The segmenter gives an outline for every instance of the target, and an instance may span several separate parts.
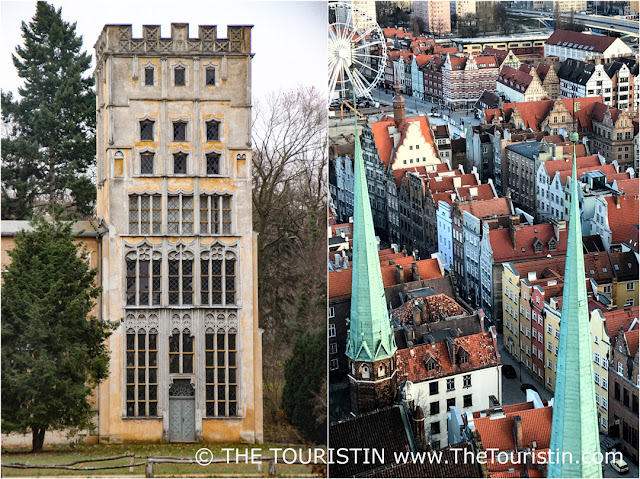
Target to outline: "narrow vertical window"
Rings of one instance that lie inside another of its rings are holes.
[[[170,260],[168,264],[169,301],[169,304],[173,305],[177,305],[179,301],[179,260]]]
[[[154,122],[150,121],[140,121],[140,141],[153,141],[154,137],[153,136],[153,128]]]
[[[168,234],[179,234],[179,196],[168,196]]]
[[[207,175],[216,175],[220,174],[220,156],[216,154],[206,154],[206,167]]]
[[[212,292],[212,304],[222,304],[222,260],[212,260],[211,276]]]
[[[205,336],[205,390],[206,412],[206,417],[211,417],[215,416],[216,409],[215,408],[215,364],[214,357],[215,353],[214,344],[214,340],[215,334],[207,333]]]
[[[209,229],[209,223],[208,219],[209,209],[209,195],[200,195],[200,234],[205,235],[210,234]]]
[[[139,282],[139,301],[140,305],[148,305],[149,301],[149,289],[150,285],[149,280],[150,270],[149,272],[150,261],[139,260],[139,277],[138,275]]]
[[[178,67],[174,69],[174,82],[175,86],[184,86],[185,84],[185,68],[181,67]]]
[[[174,163],[174,174],[187,174],[187,155],[182,153],[173,155]]]
[[[149,387],[148,385],[149,395],[148,393],[149,408],[148,415],[153,417],[158,415],[157,408],[157,400],[158,402],[157,391],[158,378],[157,369],[158,365],[157,356],[157,334],[149,333],[149,339],[148,354],[149,358],[148,363],[148,381]]]
[[[218,399],[217,408],[217,416],[226,416],[226,382],[227,384],[226,375],[226,358],[225,335],[224,330],[220,329],[217,335],[217,395]]]
[[[192,304],[193,290],[193,262],[189,260],[182,260],[182,304],[185,305]]]
[[[139,222],[138,218],[139,214],[138,195],[130,195],[129,200],[129,234],[139,234]]]
[[[175,330],[169,339],[169,373],[180,373],[180,333]]]
[[[186,141],[186,134],[187,126],[186,122],[174,122],[173,125],[173,141]]]
[[[230,257],[225,259],[201,259],[200,284],[201,282],[201,304],[206,305],[236,305],[237,293],[236,273],[237,263],[236,259]]]
[[[136,305],[136,260],[128,260],[126,263],[126,305]]]
[[[155,259],[152,264],[152,305],[161,305],[161,277],[162,279],[161,270],[161,259]]]
[[[141,234],[150,234],[150,198],[148,195],[140,196],[140,230]]]
[[[221,124],[217,121],[214,120],[206,122],[206,133],[207,141],[219,141],[219,124]]]
[[[154,154],[150,153],[145,153],[140,155],[140,174],[145,175],[150,175],[154,174]]]
[[[205,81],[207,86],[215,86],[215,68],[211,67],[207,67],[205,71]]]
[[[201,305],[209,305],[210,286],[209,263],[209,259],[201,260],[201,283],[200,287],[201,295]]]
[[[138,382],[138,412],[137,416],[146,416],[146,334],[144,331],[140,331],[138,335],[138,350],[137,354],[138,358],[137,370]]]
[[[126,337],[126,413],[127,417],[135,417],[135,386],[136,388],[135,379],[135,343],[136,335],[132,333],[128,333]]]
[[[194,338],[189,332],[185,330],[182,337],[182,373],[186,374],[193,373],[194,344]]]
[[[225,262],[225,303],[228,305],[235,304],[235,260],[227,259]]]
[[[236,353],[236,337],[235,330],[231,330],[228,334],[227,342],[228,344],[228,397],[229,403],[228,412],[228,416],[237,416],[237,376]]]
[[[182,234],[193,234],[193,196],[182,196]]]
[[[147,67],[149,68],[145,68],[145,85],[148,86],[153,86],[154,84],[154,69],[151,67]]]
[[[231,234],[231,200],[230,196],[221,196],[222,204],[222,234]]]

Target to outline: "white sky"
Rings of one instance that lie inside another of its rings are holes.
[[[142,25],[161,25],[161,37],[170,37],[170,23],[190,23],[190,37],[198,37],[198,25],[218,25],[218,37],[226,38],[226,25],[254,25],[252,32],[253,74],[253,101],[264,96],[271,91],[280,89],[287,90],[301,86],[313,86],[322,90],[326,89],[327,81],[326,59],[327,51],[327,7],[324,1],[287,1],[177,0],[137,1],[51,0],[56,8],[62,7],[62,19],[70,23],[77,22],[75,33],[83,37],[83,49],[93,55],[93,46],[105,24],[133,24],[133,37],[142,38]],[[12,91],[17,95],[17,89],[22,83],[15,70],[11,58],[17,44],[22,44],[21,21],[30,22],[35,13],[36,1],[0,1],[0,87],[4,91]]]

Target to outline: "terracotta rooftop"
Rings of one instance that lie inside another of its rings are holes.
[[[412,263],[418,263],[418,270],[421,280],[427,280],[442,277],[437,258],[431,258],[417,261],[411,256],[403,256],[404,257],[394,259],[395,265],[389,265],[388,259],[381,264],[381,269],[383,284],[385,288],[397,285],[396,276],[396,265],[402,265],[404,276],[407,283],[412,281]],[[330,271],[328,277],[328,282],[329,300],[334,300],[351,297],[352,268],[348,268],[338,271]]]
[[[380,159],[387,168],[392,160],[391,156],[394,144],[393,137],[389,135],[389,127],[396,127],[395,121],[389,117],[385,117],[382,121],[376,122],[370,124]],[[397,146],[399,147],[403,142],[406,135],[406,131],[410,123],[414,122],[418,122],[425,140],[435,149],[434,143],[429,123],[425,116],[406,118],[398,127],[398,131],[402,134]]]
[[[513,68],[507,65],[504,65],[501,70],[496,81],[512,89],[522,93],[526,91],[533,79],[531,75],[524,71]]]
[[[571,171],[572,167],[572,161],[569,159],[561,159],[544,161],[543,164],[551,180],[552,180],[557,170],[558,171],[566,170]],[[576,165],[578,169],[594,166],[599,166],[600,162],[597,155],[592,155],[590,156],[576,157]]]
[[[638,328],[637,323],[634,330],[625,332],[625,337],[629,350],[631,357],[635,356],[638,350],[638,346],[640,341],[640,331]]]
[[[352,237],[353,235],[353,224],[351,223],[344,223],[340,224],[332,225],[331,228],[332,232],[332,236],[338,236],[336,232],[338,228],[339,229],[343,229],[348,228],[349,230],[349,234],[348,232],[347,237]]]
[[[627,195],[637,196],[639,193],[640,182],[639,182],[638,178],[630,178],[628,179],[617,180],[616,183],[619,191],[623,192]]]
[[[505,414],[510,413],[514,413],[520,411],[534,409],[533,402],[529,402],[524,402],[511,405],[506,405],[502,406],[502,409]],[[472,414],[474,418],[480,418],[482,414],[488,415],[488,412],[496,409],[494,408],[489,408],[491,409],[475,411]]]
[[[398,371],[400,378],[414,382],[418,382],[483,368],[496,366],[501,363],[490,333],[479,333],[477,334],[454,338],[430,344],[423,344],[410,348],[398,350],[396,354]],[[469,359],[465,363],[452,364],[451,357],[455,360],[462,354]],[[435,361],[435,368],[428,370],[426,364],[428,360]],[[452,348],[450,354],[449,344]]]
[[[601,171],[608,179],[609,175],[617,174],[614,164],[606,164],[604,165],[600,165],[587,167],[578,169],[577,172],[578,179],[582,178],[585,173],[595,171]],[[562,184],[566,186],[568,178],[571,174],[571,169],[568,170],[562,170],[557,172],[556,174],[559,178]]]
[[[432,194],[440,192],[455,191],[454,178],[460,178],[460,186],[477,186],[477,180],[475,174],[462,174],[464,175],[448,176],[443,176],[427,179],[427,188]]]
[[[398,324],[402,325],[412,318],[414,306],[418,306],[425,305],[428,313],[427,321],[437,321],[441,320],[440,314],[442,313],[447,318],[455,316],[464,315],[469,313],[453,299],[444,294],[438,294],[421,298],[411,299],[392,311],[392,317]]]
[[[514,428],[514,417],[519,416],[522,422],[524,444],[517,446],[522,447],[531,447],[534,440],[538,449],[547,449],[550,443],[552,412],[552,407],[548,406],[540,408],[518,411],[506,414],[505,418],[495,418],[487,417],[475,419],[474,424],[481,438],[482,444],[484,449],[494,448],[500,451],[510,451],[515,449]]]
[[[564,230],[560,232],[556,250],[549,250],[549,242],[551,238],[555,238],[554,228],[552,224],[548,224],[528,225],[517,227],[514,232],[515,241],[512,240],[512,235],[509,228],[502,228],[491,230],[489,233],[495,263],[510,261],[517,261],[542,257],[546,257],[548,253],[554,256],[566,254],[568,230],[568,224]],[[534,243],[538,240],[542,241],[542,251],[536,253],[534,249]]]
[[[495,215],[499,216],[512,214],[512,212],[508,199],[504,197],[466,202],[459,205],[460,211],[467,211],[475,217],[480,219],[489,217]]]
[[[536,273],[536,278],[540,279],[549,276],[549,272],[554,272],[560,276],[564,276],[566,257],[561,256],[549,258],[545,257],[525,262],[515,263],[513,267],[518,271],[520,278],[527,278],[529,273]]]
[[[576,121],[579,126],[585,126],[590,131],[592,130],[591,117],[595,103],[602,103],[602,97],[599,96],[570,99],[554,100],[548,99],[530,102],[504,103],[502,104],[503,117],[510,120],[515,109],[519,112],[523,120],[525,128],[530,128],[535,131],[540,131],[540,123],[544,121],[553,108],[556,101],[562,101],[565,107],[572,115],[574,103],[579,103],[580,109],[575,114]]]
[[[585,274],[587,278],[591,278],[600,284],[607,284],[611,282],[614,276],[614,271],[608,254],[604,253],[593,253],[591,254],[585,254],[584,258]]]
[[[603,197],[607,203],[608,224],[612,232],[611,244],[617,244],[624,242],[628,236],[630,231],[638,221],[640,203],[637,196],[622,195],[617,197],[611,196]]]
[[[615,337],[621,328],[622,329],[627,332],[634,320],[639,318],[640,309],[639,305],[634,307],[608,311],[601,311],[605,319],[605,327],[609,337]]]
[[[480,200],[489,200],[495,198],[493,189],[490,184],[481,184],[476,186],[464,186],[456,188],[456,192],[458,197],[461,201]]]
[[[616,39],[615,37],[611,37],[599,35],[588,34],[558,29],[547,39],[546,44],[559,46],[597,53],[603,53]]]

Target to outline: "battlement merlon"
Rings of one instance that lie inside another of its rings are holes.
[[[171,23],[171,38],[162,38],[160,25],[143,25],[143,38],[132,38],[132,25],[105,25],[94,47],[96,51],[96,60],[98,65],[104,55],[119,55],[128,56],[135,55],[158,56],[184,55],[233,56],[251,55],[251,33],[252,25],[228,25],[227,30],[228,38],[217,38],[217,25],[200,25],[198,29],[198,38],[189,38],[189,25],[184,23]]]

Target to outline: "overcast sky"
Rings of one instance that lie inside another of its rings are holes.
[[[252,31],[253,73],[253,96],[255,100],[276,89],[289,90],[301,85],[326,89],[327,79],[326,61],[327,55],[327,7],[324,1],[268,1],[264,0],[248,1],[215,0],[203,1],[167,0],[147,1],[97,1],[57,0],[52,2],[56,8],[62,7],[62,19],[70,23],[77,22],[76,33],[83,36],[84,50],[94,55],[93,46],[105,24],[133,24],[133,37],[142,38],[142,24],[161,25],[161,37],[170,37],[170,23],[190,23],[190,37],[198,37],[198,25],[218,25],[218,36],[226,38],[226,25],[255,25]],[[0,87],[5,91],[13,91],[15,95],[22,80],[17,76],[11,57],[17,45],[22,43],[21,21],[29,22],[35,14],[36,1],[14,1],[0,0]]]

